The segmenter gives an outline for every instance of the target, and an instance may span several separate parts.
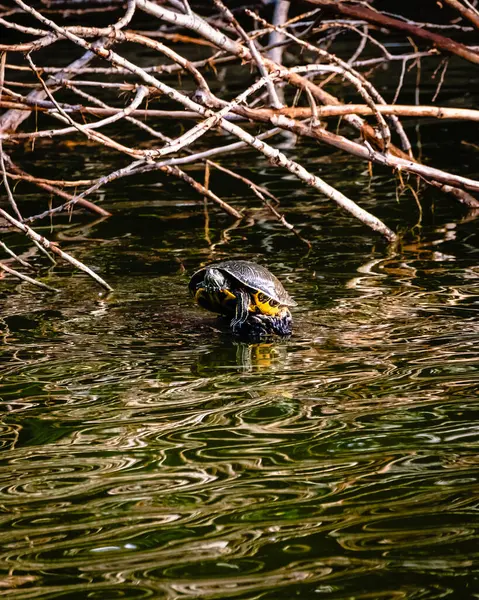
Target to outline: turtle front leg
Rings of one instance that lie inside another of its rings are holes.
[[[243,325],[246,321],[248,317],[249,312],[250,300],[251,302],[250,295],[244,290],[241,289],[233,291],[237,299],[236,303],[236,307],[235,316],[230,323],[233,333],[238,333]]]

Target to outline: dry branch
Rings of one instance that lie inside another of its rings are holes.
[[[479,29],[479,12],[475,9],[464,6],[459,0],[444,0],[446,3],[458,11],[463,16],[469,20],[475,27]]]
[[[372,24],[405,32],[414,37],[428,41],[441,50],[454,54],[474,63],[479,64],[479,52],[468,47],[447,37],[431,32],[426,29],[392,17],[362,6],[352,5],[345,2],[339,2],[335,0],[306,0],[310,3],[322,7],[349,17],[360,19]]]
[[[479,111],[465,108],[397,104],[409,66],[443,53],[452,53],[478,64],[479,51],[451,38],[431,31],[435,25],[407,22],[356,3],[327,0],[307,0],[318,8],[285,21],[289,11],[297,7],[286,0],[278,0],[272,24],[260,14],[246,10],[232,12],[222,0],[211,0],[218,12],[213,18],[195,12],[188,0],[128,0],[122,17],[105,28],[89,26],[90,8],[81,9],[86,23],[70,25],[65,12],[62,26],[26,1],[14,0],[18,10],[0,18],[0,27],[16,32],[18,43],[8,44],[2,37],[0,71],[0,131],[0,169],[11,212],[1,209],[0,215],[41,248],[57,254],[95,278],[105,289],[112,289],[100,277],[25,224],[81,206],[104,215],[110,214],[86,198],[112,181],[156,170],[185,182],[197,192],[200,203],[205,197],[236,220],[242,219],[242,212],[217,195],[206,178],[201,184],[187,170],[198,163],[219,168],[231,178],[242,181],[283,226],[309,245],[271,202],[271,194],[252,179],[210,161],[213,156],[228,156],[247,147],[268,160],[271,167],[290,171],[301,185],[311,186],[389,241],[398,239],[391,228],[316,175],[304,161],[292,160],[273,138],[280,131],[331,146],[367,162],[379,164],[396,172],[408,172],[473,208],[478,206],[479,183],[465,174],[453,174],[416,161],[400,118],[460,119],[479,122]],[[69,139],[81,136],[91,146],[124,156],[128,164],[94,179],[74,178],[62,173],[54,180],[28,173],[12,161],[5,146],[24,143],[43,145],[48,138]],[[25,218],[7,180],[26,181],[60,198],[62,203]],[[211,86],[211,81],[222,77],[218,69],[239,61],[248,64],[253,78],[233,98],[224,96],[221,86]],[[433,48],[393,55],[376,34],[377,27],[386,28],[432,44]],[[388,101],[380,94],[365,69],[394,60],[402,62],[401,73],[389,91]],[[48,48],[61,41],[81,50],[83,55],[65,68],[48,65]],[[358,37],[358,45],[346,60],[334,52],[336,35],[345,29]],[[126,58],[119,43],[147,48],[153,57],[149,64],[140,65]],[[142,143],[124,143],[112,123],[142,130]],[[364,102],[345,104],[329,91],[332,80]],[[478,12],[455,0],[445,1],[477,27]],[[173,139],[161,130],[164,120],[179,120],[187,128]],[[171,47],[176,42],[201,46],[202,60],[187,60],[191,53]],[[153,23],[149,31],[129,30],[138,14],[147,14]],[[439,65],[435,98],[447,76],[447,57]],[[7,53],[27,53],[23,64],[7,63]],[[235,140],[218,147],[218,129]],[[29,26],[14,22],[18,12],[29,14]],[[338,13],[342,17],[332,21],[324,19],[324,9]],[[38,123],[26,120],[32,111],[42,115]],[[324,128],[323,119],[336,119],[336,127]],[[271,124],[274,129],[258,134],[256,128]],[[63,187],[78,187],[76,195],[65,192]],[[367,58],[360,60],[367,49],[375,53]],[[351,128],[360,139],[349,139]],[[285,64],[293,54],[295,64]],[[327,39],[327,50],[320,42]]]
[[[24,274],[12,268],[1,262],[0,263],[0,269],[26,282],[51,292],[58,292],[58,290],[47,285]]]

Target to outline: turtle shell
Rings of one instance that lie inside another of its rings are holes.
[[[297,304],[291,297],[277,278],[269,271],[264,267],[251,261],[241,260],[228,260],[206,266],[198,271],[192,276],[189,286],[192,293],[196,288],[198,283],[200,283],[207,268],[214,268],[225,273],[247,287],[253,290],[262,292],[283,306],[296,306]]]

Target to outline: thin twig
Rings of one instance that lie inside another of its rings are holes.
[[[1,262],[0,263],[0,269],[11,274],[20,279],[33,285],[52,292],[60,292],[56,289],[36,280],[20,272],[15,270]]]
[[[34,270],[34,267],[24,260],[19,256],[12,251],[3,241],[0,241],[0,245],[6,253],[10,255],[13,259],[14,260],[18,262],[23,266],[31,270]]]
[[[65,260],[86,273],[96,281],[103,287],[109,291],[113,291],[113,288],[103,280],[100,276],[95,273],[85,265],[67,253],[63,251],[55,244],[51,242],[44,237],[37,233],[27,225],[17,220],[1,208],[0,209],[0,215],[14,227],[23,232],[26,236],[42,245],[45,249],[50,250]]]

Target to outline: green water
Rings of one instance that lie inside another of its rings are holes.
[[[1,320],[0,595],[21,599],[145,598],[264,599],[461,599],[478,597],[479,357],[479,262],[477,216],[438,191],[421,194],[422,214],[410,192],[397,197],[394,176],[376,167],[371,179],[365,165],[308,142],[285,150],[399,231],[406,231],[403,243],[395,249],[325,200],[249,152],[225,159],[224,164],[254,178],[278,195],[288,220],[313,244],[311,250],[263,209],[247,188],[219,173],[212,176],[212,188],[239,209],[248,207],[250,219],[238,225],[210,205],[207,225],[202,202],[187,187],[156,174],[111,184],[96,199],[114,215],[100,222],[86,214],[39,223],[36,229],[97,270],[116,290],[105,297],[89,279],[63,264],[51,269],[40,255],[30,257],[60,293],[52,296],[10,279],[0,282]],[[247,344],[234,340],[214,318],[193,305],[187,293],[188,275],[209,261],[240,256],[269,266],[297,301],[294,336],[282,342]],[[477,178],[477,151],[460,141],[477,142],[477,125],[406,121],[408,132],[432,164]],[[95,155],[86,144],[69,149],[46,143],[29,152],[16,150],[25,168],[50,176],[95,176],[119,165],[117,157]],[[22,183],[15,192],[26,213],[45,208],[45,197]],[[468,86],[469,75],[460,72],[443,98],[452,100]],[[19,253],[28,249],[22,238],[13,234],[4,239]],[[201,179],[197,166],[188,172]]]

